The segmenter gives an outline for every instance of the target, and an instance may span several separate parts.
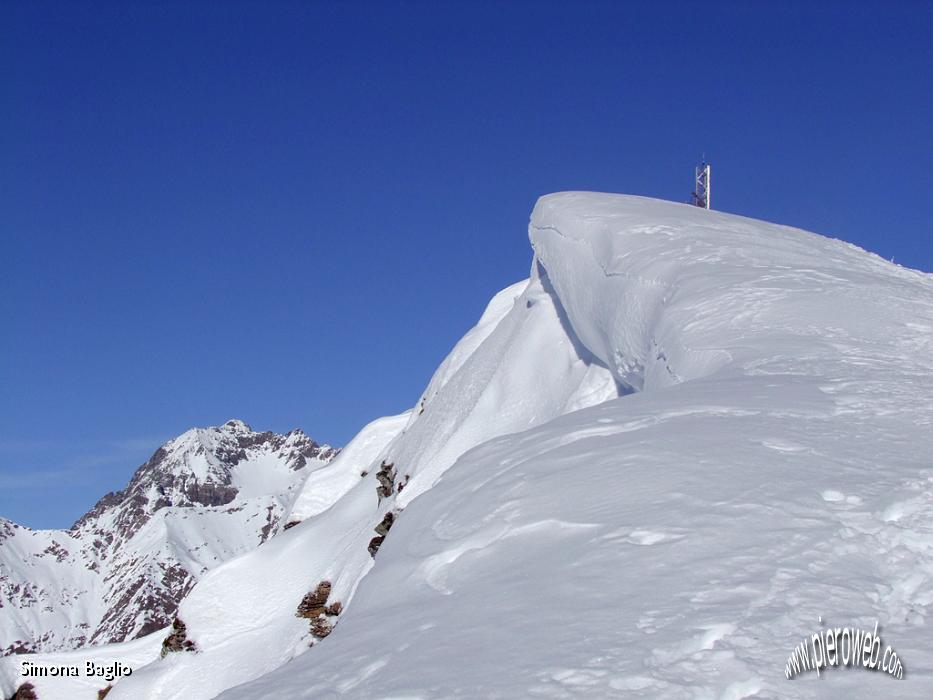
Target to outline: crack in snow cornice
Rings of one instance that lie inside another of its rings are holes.
[[[663,287],[664,291],[650,316],[649,328],[655,328],[662,313],[676,287],[675,283],[666,283],[658,279],[648,279],[633,273],[608,270],[598,257],[589,241],[570,237],[565,234],[556,226],[540,226],[530,223],[529,228],[538,232],[551,231],[567,241],[581,245],[587,249],[589,256],[607,279],[615,277],[627,278],[650,287]],[[667,360],[667,353],[663,350],[654,333],[650,332],[643,340],[643,359],[634,358],[640,368],[637,372],[640,376],[641,384],[638,390],[643,391],[647,388],[645,384],[647,363],[651,361],[652,353],[657,353],[655,361],[663,361],[666,370],[676,384],[684,381]],[[631,386],[632,376],[622,377],[618,367],[613,372],[617,380],[623,381],[627,386]],[[530,236],[532,248],[535,252],[535,259],[547,271],[546,266],[539,256],[533,236]],[[588,352],[599,357],[591,348],[587,347]],[[575,332],[581,343],[585,346],[579,333]],[[684,350],[692,353],[692,350],[684,346]],[[614,357],[618,361],[624,358]],[[618,349],[613,352],[618,356]],[[568,321],[573,325],[568,315]],[[609,362],[607,357],[603,362]]]
[[[664,368],[674,383],[678,384],[701,377],[684,377],[668,362],[669,354],[661,344],[654,330],[657,326],[664,311],[679,288],[678,282],[668,282],[658,278],[647,278],[632,272],[609,270],[594,250],[589,240],[568,236],[555,225],[537,225],[532,220],[529,224],[530,241],[535,254],[535,260],[547,271],[547,266],[539,256],[533,232],[553,232],[566,241],[584,246],[593,262],[600,270],[605,278],[626,278],[648,287],[663,289],[654,309],[645,319],[645,324],[648,331],[643,339],[643,360],[634,359],[641,365],[640,373],[642,382],[647,378],[647,366],[652,361],[662,362]],[[727,364],[734,359],[733,353],[724,348],[714,348],[699,350],[685,343],[681,334],[677,336],[680,352],[695,355],[702,355],[713,353],[723,356]],[[579,338],[581,342],[594,356],[599,356]],[[628,381],[618,375],[618,367],[612,372],[618,379]],[[648,390],[643,382],[639,391]],[[609,359],[600,358],[606,363]]]
[[[649,286],[662,287],[669,289],[674,289],[676,285],[657,278],[647,278],[632,272],[608,270],[606,265],[602,262],[593,250],[592,246],[587,240],[575,238],[566,235],[557,226],[540,226],[530,223],[529,227],[536,231],[552,231],[566,240],[575,243],[585,246],[594,262],[602,272],[604,276],[608,278],[615,277],[625,277],[630,278]],[[535,251],[535,257],[539,260],[534,240],[532,238],[531,243],[532,247]]]

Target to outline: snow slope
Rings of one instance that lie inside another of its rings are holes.
[[[850,245],[791,228],[655,200],[617,195],[563,193],[539,199],[528,230],[535,253],[530,281],[503,291],[440,367],[401,431],[340,464],[340,497],[320,502],[301,493],[290,517],[304,522],[205,575],[179,608],[198,653],[172,653],[119,682],[107,698],[225,698],[644,697],[648,698],[929,697],[933,694],[933,642],[926,628],[933,578],[933,278],[900,268]],[[851,668],[785,681],[784,664],[794,646],[821,627],[820,617],[832,625],[879,626],[908,669],[905,681]],[[295,611],[300,599],[325,578],[333,584],[328,601],[345,605],[332,634],[317,641]],[[398,516],[374,560],[365,549],[389,510]]]

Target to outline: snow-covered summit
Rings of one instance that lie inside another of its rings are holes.
[[[791,228],[641,197],[562,192],[539,199],[528,230],[534,253],[530,279],[502,291],[439,368],[410,413],[368,425],[334,461],[307,480],[286,519],[297,524],[257,549],[205,574],[178,608],[195,651],[157,659],[118,683],[107,698],[200,699],[359,697],[528,697],[763,698],[824,696],[828,682],[837,696],[928,698],[933,692],[932,647],[926,628],[933,585],[933,472],[933,277],[893,265],[854,246]],[[905,682],[862,670],[834,671],[830,678],[785,681],[784,664],[792,648],[820,626],[820,620],[870,628],[875,618],[909,670]],[[320,635],[295,609],[326,580],[328,604],[342,603],[332,634]],[[326,480],[329,497],[317,498],[308,491]]]
[[[905,295],[923,311],[927,308],[915,295],[931,290],[931,276],[894,265],[851,244],[795,229],[722,213],[639,197],[585,193],[562,193],[541,198],[532,213],[529,234],[538,261],[547,272],[581,342],[611,368],[616,377],[638,388],[662,388],[722,371],[732,375],[747,374],[753,362],[756,373],[807,369],[819,357],[832,364],[847,358],[842,343],[849,342],[880,357],[890,357],[902,337],[916,337],[919,327],[901,324],[890,334],[878,334],[877,328],[892,323],[890,303]]]

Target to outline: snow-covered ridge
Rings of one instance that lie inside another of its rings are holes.
[[[622,380],[639,389],[662,388],[722,371],[732,375],[754,372],[782,372],[791,364],[797,371],[820,358],[830,361],[846,359],[839,342],[845,338],[885,358],[900,334],[876,340],[873,328],[887,320],[889,299],[877,292],[886,289],[894,295],[932,287],[929,275],[899,267],[850,244],[800,230],[717,212],[694,213],[693,208],[645,198],[587,193],[562,193],[540,198],[532,215],[529,234],[537,259],[547,271],[578,339]],[[774,353],[774,342],[782,343],[782,353]]]
[[[121,680],[107,698],[184,698],[451,697],[809,697],[821,690],[803,682],[783,683],[783,664],[790,649],[821,615],[847,621],[879,619],[909,671],[899,697],[930,697],[933,679],[923,661],[933,650],[924,630],[933,578],[929,523],[933,521],[933,431],[933,281],[847,244],[790,228],[642,197],[565,192],[538,200],[528,232],[535,253],[529,280],[502,291],[437,371],[412,412],[369,425],[330,466],[309,478],[286,519],[300,524],[204,576],[179,607],[197,652],[172,654]],[[295,613],[301,598],[326,579],[331,601],[344,606],[334,632],[321,641]],[[832,678],[841,697],[890,696],[887,679],[860,674]],[[307,493],[318,478],[335,487],[325,499]]]
[[[0,583],[4,612],[1,626],[3,651],[62,650],[86,644],[120,641],[145,635],[170,623],[180,599],[204,572],[235,555],[255,547],[277,529],[282,516],[306,476],[329,462],[338,451],[316,443],[298,429],[285,435],[254,431],[242,421],[233,420],[218,428],[193,429],[161,446],[136,472],[124,491],[107,494],[68,530],[37,531],[0,520]]]

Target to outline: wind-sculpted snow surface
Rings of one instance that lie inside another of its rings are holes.
[[[913,357],[933,331],[921,321],[930,314],[930,277],[891,264],[852,245],[788,227],[642,198],[567,192],[542,198],[533,212],[529,232],[537,259],[545,267],[580,341],[621,379],[640,389],[663,388],[720,371],[720,375],[849,373],[853,357],[878,360],[879,369],[889,368],[894,357],[900,370],[911,372],[928,369],[927,358]],[[912,326],[910,312],[920,315]]]
[[[540,199],[528,228],[535,254],[530,281],[503,291],[442,365],[412,412],[347,461],[352,445],[329,467],[342,473],[339,498],[322,503],[299,495],[292,513],[303,522],[205,576],[180,607],[198,653],[170,655],[118,682],[108,698],[212,698],[224,698],[643,697],[647,698],[932,697],[933,645],[926,626],[933,582],[933,280],[848,245],[798,230],[660,201],[614,195],[564,193]],[[784,662],[803,636],[834,623],[872,628],[875,619],[907,669],[904,681],[850,668],[787,682]],[[332,634],[316,642],[294,608],[323,579],[344,609]]]
[[[909,422],[887,423],[866,413],[855,419],[807,377],[775,375],[689,382],[653,393],[645,392],[570,414],[531,431],[494,440],[466,454],[430,492],[407,507],[336,633],[310,654],[259,680],[220,696],[225,700],[292,698],[600,697],[639,698],[930,698],[933,685],[928,617],[933,578],[933,504],[929,430]],[[843,669],[788,681],[783,677],[786,657],[801,638],[823,626],[859,623],[870,630],[876,620],[908,670],[904,681],[859,669]],[[885,520],[887,516],[911,511],[909,522]],[[824,495],[838,489],[843,499]]]

